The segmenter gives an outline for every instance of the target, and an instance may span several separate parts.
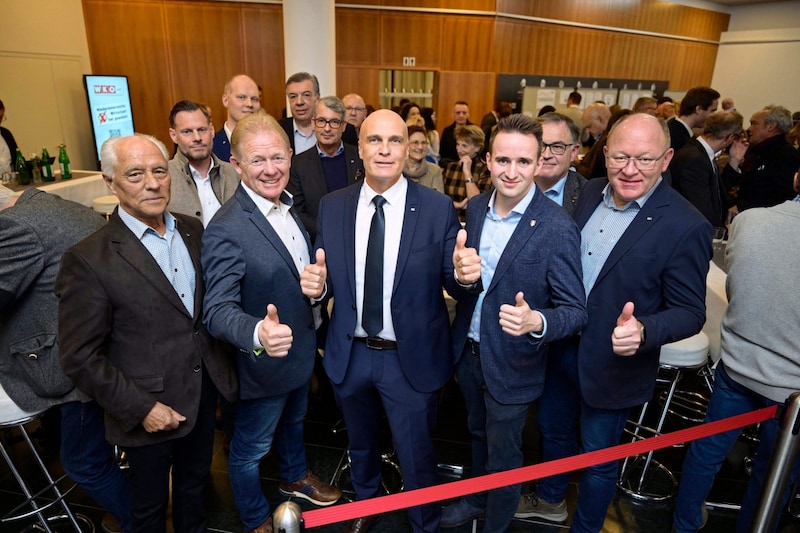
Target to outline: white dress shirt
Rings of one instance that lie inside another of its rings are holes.
[[[214,166],[214,161],[212,157],[209,168],[205,176],[202,176],[199,171],[189,164],[189,168],[193,179],[195,183],[201,205],[202,221],[204,228],[208,226],[208,224],[221,205],[213,190],[210,178],[210,173]]]

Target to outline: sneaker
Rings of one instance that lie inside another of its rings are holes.
[[[566,503],[564,500],[555,504],[547,502],[539,498],[535,492],[523,494],[520,498],[517,510],[514,515],[515,518],[541,518],[550,521],[563,523],[568,519],[568,513]]]
[[[442,511],[440,525],[441,528],[454,528],[485,516],[485,509],[476,507],[468,502],[466,498],[463,498],[443,507]]]
[[[334,504],[340,499],[342,494],[340,490],[320,480],[309,470],[305,478],[293,483],[286,483],[282,481],[279,484],[279,492],[284,495],[303,498],[316,505],[321,506],[328,506]]]

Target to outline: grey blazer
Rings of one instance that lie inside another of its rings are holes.
[[[0,383],[14,402],[25,411],[36,411],[65,402],[77,400],[78,395],[72,383],[64,374],[59,363],[59,345],[57,337],[57,315],[58,301],[53,290],[62,254],[65,250],[105,225],[104,218],[87,207],[35,189],[29,189],[22,194],[15,205],[0,212]]]

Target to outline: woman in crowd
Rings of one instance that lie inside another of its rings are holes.
[[[463,220],[468,200],[486,190],[491,183],[489,174],[485,162],[479,158],[485,138],[484,133],[478,125],[467,125],[456,128],[455,132],[456,142],[456,150],[459,157],[458,161],[450,162],[445,169],[443,177],[445,193],[452,199],[461,219]]]
[[[412,125],[408,127],[409,141],[409,157],[406,161],[403,173],[405,177],[432,189],[440,192],[444,192],[442,173],[441,168],[436,164],[426,161],[426,157],[429,145],[425,129],[417,125]]]
[[[424,120],[424,127],[427,132],[428,142],[428,153],[426,159],[434,164],[438,164],[440,157],[439,149],[440,145],[440,137],[435,124],[436,118],[436,114],[433,108],[429,107],[423,107],[421,110],[421,115]]]

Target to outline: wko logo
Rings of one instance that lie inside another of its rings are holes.
[[[94,85],[94,94],[116,94],[116,85]]]

